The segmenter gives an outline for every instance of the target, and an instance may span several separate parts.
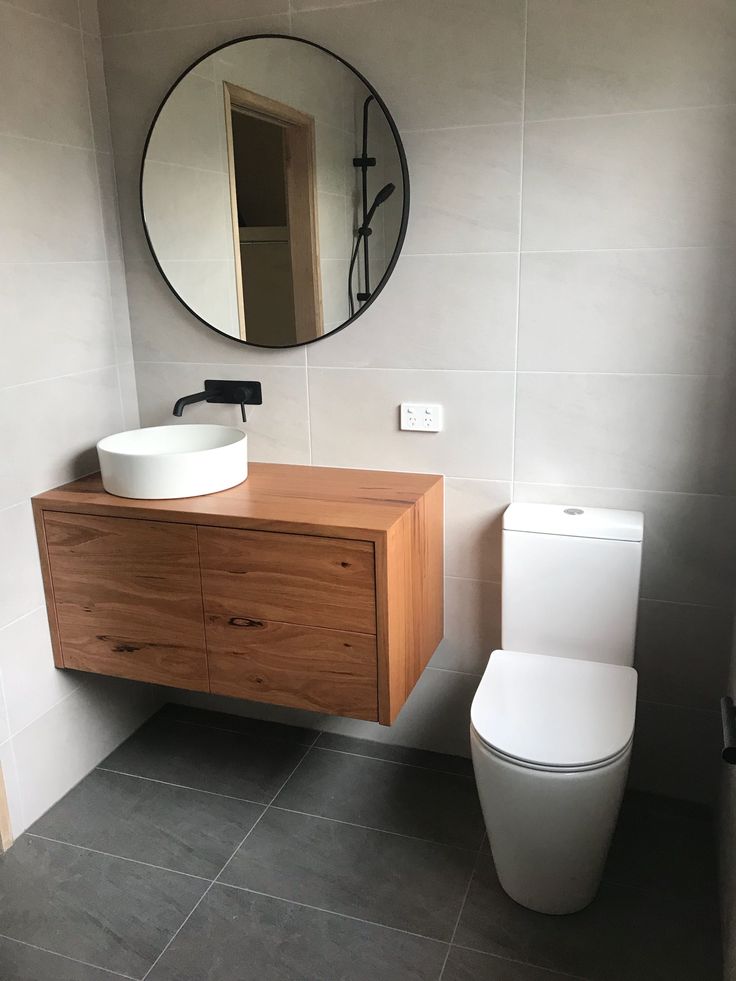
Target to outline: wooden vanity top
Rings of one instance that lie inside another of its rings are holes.
[[[99,473],[93,474],[36,496],[37,507],[48,510],[229,527],[374,540],[387,532],[429,491],[442,480],[442,476],[419,474],[260,463],[250,463],[248,480],[236,487],[210,495],[172,500],[138,500],[116,497],[104,491]]]

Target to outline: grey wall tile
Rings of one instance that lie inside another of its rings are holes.
[[[229,21],[269,14],[284,14],[289,12],[289,0],[158,0],[153,5],[147,0],[100,0],[99,11],[102,33],[106,35],[184,27],[222,21]]]
[[[248,423],[240,423],[240,406],[215,406],[204,403],[188,407],[180,423],[209,422],[242,426],[248,435],[248,458],[252,461],[304,464],[309,463],[308,407],[305,368],[243,365],[158,364],[138,362],[136,372],[142,426],[173,424],[172,410],[175,401],[182,395],[201,390],[206,378],[257,380],[262,382],[264,405],[248,407]]]
[[[355,325],[307,349],[309,365],[344,367],[510,370],[514,368],[518,260],[516,255],[403,255],[379,299]]]
[[[614,5],[604,0],[529,0],[526,104],[528,119],[729,103],[736,101],[736,8],[727,0],[701,0],[696,5],[687,0],[654,0],[645,4],[635,0],[618,0]]]
[[[401,371],[331,369],[310,368],[310,415],[312,434],[313,461],[316,465],[362,467],[373,469],[412,470],[501,480],[509,478],[513,378],[511,374],[481,372]],[[412,433],[399,431],[399,404],[403,401],[438,402],[444,406],[444,427],[441,433]]]
[[[82,682],[82,676],[77,673],[57,670],[53,661],[47,616],[45,607],[41,607],[0,629],[0,669],[10,732],[12,736],[49,711],[57,704],[76,690]]]
[[[459,478],[448,478],[445,482],[445,571],[448,576],[470,579],[501,582],[501,545],[502,515],[511,498],[511,485],[506,482],[472,480]]]
[[[716,245],[733,242],[736,225],[736,193],[731,177],[736,165],[736,107],[596,117],[527,124],[525,135],[523,241],[524,250],[547,250]]]
[[[373,82],[401,128],[414,129],[520,121],[523,67],[523,4],[518,0],[456,0],[451,6],[441,0],[387,0],[379,4],[361,4],[293,14],[291,23],[294,34],[319,42],[348,60]],[[451,57],[449,52],[462,52],[462,57]],[[380,51],[380,59],[370,53]]]
[[[116,368],[104,369],[0,390],[0,439],[5,449],[0,465],[0,509],[98,468],[95,444],[102,437],[120,430],[122,422]]]
[[[4,379],[16,384],[109,366],[115,363],[116,357],[107,266],[104,262],[32,263],[9,263],[0,265],[0,306],[4,312],[1,329],[4,356],[13,366],[12,378]]]
[[[736,555],[732,546],[736,533],[736,499],[728,496],[709,496],[593,487],[553,486],[515,482],[514,500],[530,502],[639,510],[644,513],[643,559],[641,593],[644,598],[679,603],[689,603],[731,609],[736,585]]]
[[[97,176],[94,155],[92,151],[2,135],[0,139],[0,154],[3,160],[3,168],[0,172],[0,223],[4,231],[0,244],[0,261],[96,260],[106,258],[100,220]]]
[[[520,370],[693,373],[730,374],[736,365],[736,336],[733,327],[736,317],[736,253],[729,250],[699,248],[693,249],[542,253],[523,254],[521,262],[521,296],[519,334],[519,364]]]
[[[6,93],[11,92],[12,98],[5,97],[0,104],[0,133],[87,147],[92,146],[92,140],[81,35],[43,17],[34,16],[4,3],[0,7],[0,81]]]
[[[444,637],[430,662],[433,668],[464,672],[479,676],[485,671],[490,653],[501,646],[501,584],[448,577],[445,581],[445,622]]]
[[[719,700],[726,690],[731,646],[732,614],[727,610],[643,600],[640,604],[635,665],[639,674],[639,697],[644,700],[714,711],[718,710]]]
[[[521,126],[515,123],[505,125],[461,127],[405,132],[403,136],[411,178],[411,211],[404,252],[411,254],[457,252],[515,251],[518,247],[520,208],[519,204],[521,167]]]
[[[76,29],[79,25],[79,12],[77,0],[9,0],[11,5],[21,10],[44,17]]]
[[[516,477],[523,481],[707,493],[733,493],[736,488],[736,462],[722,451],[734,424],[734,391],[730,381],[702,376],[542,374],[520,374],[518,384],[516,446]]]
[[[638,706],[629,784],[633,788],[669,796],[701,802],[712,806],[715,802],[718,775],[721,767],[722,731],[719,711],[703,711],[675,706],[639,702]]]
[[[40,568],[38,561],[35,530],[30,502],[24,501],[16,505],[0,511],[0,541],[5,555],[14,557],[13,561],[3,563],[0,567],[0,627],[43,605],[44,599]]]

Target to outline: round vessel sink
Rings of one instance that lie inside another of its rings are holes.
[[[117,496],[138,499],[171,499],[198,496],[217,492],[237,485],[247,479],[247,435],[237,428],[217,425],[170,425],[122,432],[102,439],[97,444],[103,485],[106,491]]]

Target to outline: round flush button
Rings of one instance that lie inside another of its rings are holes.
[[[583,509],[577,508],[566,508],[563,513],[570,515],[580,515],[584,513]]]

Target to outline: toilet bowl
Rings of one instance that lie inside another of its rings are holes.
[[[517,903],[547,914],[570,914],[589,905],[597,891],[617,818],[627,776],[633,740],[637,676],[632,668],[641,559],[642,514],[601,509],[563,508],[546,505],[510,505],[504,517],[502,593],[502,649],[493,652],[472,703],[470,733],[474,771],[493,858],[501,885]]]
[[[540,912],[558,914],[576,912],[590,903],[597,891],[625,785],[631,751],[636,691],[636,673],[632,668],[516,652],[495,651],[471,707],[471,748],[479,795],[499,880],[507,893],[520,904]]]

